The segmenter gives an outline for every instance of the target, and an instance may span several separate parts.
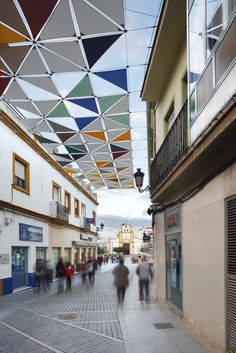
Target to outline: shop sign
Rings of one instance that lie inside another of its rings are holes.
[[[92,237],[83,237],[82,233],[81,235],[80,233],[80,239],[84,241],[88,241],[92,242],[93,241]]]
[[[165,215],[165,228],[166,232],[174,230],[178,228],[180,228],[180,209],[179,207],[174,210],[169,212]]]
[[[26,241],[42,242],[43,240],[43,228],[20,223],[19,226],[19,240]]]
[[[86,218],[88,224],[93,224],[94,223],[94,219],[92,218]]]

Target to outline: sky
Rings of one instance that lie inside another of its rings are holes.
[[[145,188],[148,184],[148,169],[147,146],[146,115],[146,103],[141,101],[140,97],[140,93],[146,68],[147,60],[150,53],[150,47],[155,33],[155,29],[149,28],[157,24],[157,21],[161,0],[125,0],[126,16],[126,27],[128,30],[128,38],[127,42],[128,52],[128,58],[130,67],[128,71],[128,84],[130,93],[131,129],[132,142],[133,168],[134,172],[140,167],[145,174],[144,183]],[[97,225],[104,224],[104,229],[100,233],[100,237],[105,241],[109,238],[114,239],[117,235],[122,223],[133,224],[136,237],[138,229],[144,227],[151,226],[151,216],[147,215],[147,210],[151,203],[149,192],[139,193],[137,189],[123,190],[125,189],[107,190],[96,189],[99,205],[97,211]]]

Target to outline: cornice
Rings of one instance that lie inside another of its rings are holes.
[[[0,209],[8,210],[17,212],[18,213],[27,215],[49,223],[53,225],[59,225],[68,228],[85,233],[91,234],[92,235],[97,236],[96,232],[89,231],[88,229],[81,227],[76,226],[66,222],[46,215],[27,209],[20,206],[18,206],[2,200],[0,200]]]

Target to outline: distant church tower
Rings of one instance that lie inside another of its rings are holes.
[[[133,255],[134,253],[134,233],[132,225],[128,225],[127,223],[121,225],[121,228],[118,234],[118,236],[119,246],[124,248],[124,250],[123,254],[126,255]]]

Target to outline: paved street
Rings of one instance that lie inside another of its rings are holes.
[[[36,294],[30,289],[0,298],[0,353],[14,353],[22,352],[27,353],[60,352],[69,353],[75,352],[84,353],[185,353],[217,353],[203,339],[186,326],[172,313],[165,308],[153,301],[147,302],[138,302],[137,276],[135,274],[136,265],[128,264],[130,272],[130,285],[127,292],[124,305],[118,308],[115,289],[112,284],[111,270],[114,264],[103,265],[102,273],[96,275],[95,286],[90,288],[82,287],[80,276],[75,276],[71,293],[57,294],[57,282],[52,283],[51,292]],[[155,324],[161,322],[170,323],[174,326],[169,329],[164,328],[157,330]]]
[[[115,265],[104,265],[101,275],[97,273],[96,282],[93,288],[82,287],[80,277],[75,276],[71,293],[57,294],[56,283],[53,283],[50,293],[33,293],[31,289],[0,298],[0,333],[1,341],[0,352],[8,353],[13,352],[87,352],[105,352],[123,353],[125,351],[120,324],[118,317],[118,306],[115,289],[112,284],[111,268]],[[135,270],[131,268],[131,273]]]

